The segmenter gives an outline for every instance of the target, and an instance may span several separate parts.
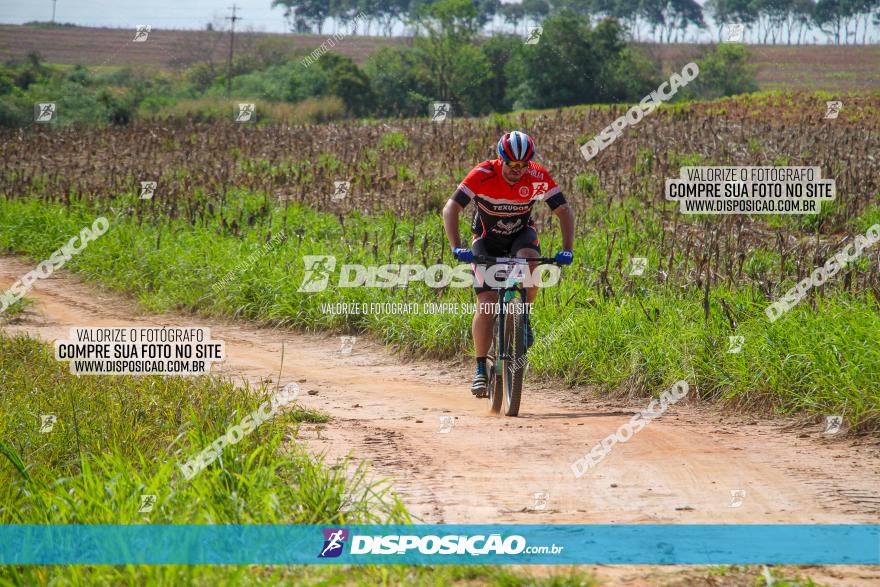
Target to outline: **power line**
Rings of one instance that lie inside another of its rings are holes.
[[[231,92],[231,74],[234,50],[234,42],[235,24],[237,20],[242,20],[242,17],[237,17],[237,5],[233,4],[231,8],[232,12],[232,17],[225,17],[225,19],[231,21],[231,29],[229,53],[227,68],[227,73],[226,96],[229,97]]]

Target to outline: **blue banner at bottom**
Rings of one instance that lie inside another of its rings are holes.
[[[652,564],[880,564],[880,525],[352,525],[339,527],[291,525],[0,525],[0,564],[189,564]]]

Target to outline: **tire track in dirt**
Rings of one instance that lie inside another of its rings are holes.
[[[472,399],[468,390],[469,369],[426,361],[403,361],[370,340],[359,338],[351,355],[340,354],[338,339],[204,317],[144,313],[131,301],[62,272],[38,284],[28,297],[36,302],[21,323],[3,327],[9,333],[26,332],[47,342],[66,337],[71,326],[204,326],[212,328],[212,338],[226,341],[227,360],[218,371],[256,384],[277,379],[284,343],[284,362],[280,385],[296,380],[302,388],[301,404],[331,414],[330,424],[303,424],[299,440],[332,463],[350,455],[371,461],[373,476],[391,478],[408,509],[422,522],[437,523],[876,523],[880,520],[880,460],[878,446],[863,440],[824,438],[818,425],[790,432],[792,421],[756,422],[752,417],[726,413],[687,397],[611,453],[598,467],[576,480],[569,465],[648,403],[643,399],[632,402],[589,400],[583,390],[568,390],[559,385],[527,385],[520,419],[488,415],[484,401]],[[4,289],[34,266],[17,258],[0,257],[0,288]],[[732,490],[745,490],[741,506],[731,507]],[[440,433],[440,416],[454,417],[450,431]],[[534,493],[548,493],[546,507],[536,504]]]

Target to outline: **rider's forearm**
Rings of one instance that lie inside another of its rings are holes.
[[[565,250],[573,250],[574,230],[575,221],[573,212],[571,208],[567,203],[554,211],[559,219],[562,234],[563,248]]]
[[[462,207],[453,200],[448,201],[443,210],[443,215],[444,227],[448,241],[453,249],[461,247],[461,239],[459,227],[459,217]]]

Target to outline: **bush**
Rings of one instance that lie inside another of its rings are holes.
[[[256,101],[256,114],[258,123],[269,122],[291,124],[303,124],[327,122],[345,118],[346,108],[344,102],[335,95],[317,98],[310,98],[295,104],[279,102]],[[149,117],[163,119],[168,117],[189,119],[196,122],[233,121],[235,111],[231,102],[221,97],[210,97],[192,100],[182,100],[172,104],[158,107]]]
[[[27,125],[32,121],[33,115],[33,106],[22,96],[11,92],[10,94],[4,95],[2,100],[0,100],[0,126],[9,127],[19,127]]]
[[[213,64],[202,63],[196,65],[189,69],[186,76],[188,80],[198,92],[204,92],[215,83],[219,76],[219,71],[215,68]]]
[[[355,116],[364,116],[373,110],[375,97],[369,79],[363,71],[353,63],[349,62],[338,64],[332,71],[330,75],[329,88],[330,93],[340,98],[344,103],[348,114]]]
[[[12,75],[5,71],[0,70],[0,95],[5,95],[13,92],[15,88],[14,80]]]
[[[680,99],[711,99],[758,91],[758,86],[754,76],[754,66],[749,64],[749,52],[744,46],[725,44],[721,44],[705,58],[696,62],[700,71],[697,78],[679,91]]]
[[[98,98],[99,102],[103,105],[106,110],[107,121],[116,125],[125,125],[131,122],[134,117],[134,106],[126,96],[118,96],[106,88],[99,93]]]
[[[659,68],[639,52],[626,47],[624,31],[614,19],[605,19],[593,30],[585,18],[565,9],[545,20],[540,44],[524,45],[510,59],[504,75],[510,80],[523,80],[518,84],[509,86],[509,97],[515,108],[544,108],[582,104],[627,101],[638,101],[659,82]]]
[[[492,109],[497,112],[506,112],[510,110],[511,103],[507,95],[509,80],[506,69],[508,62],[513,54],[522,47],[523,43],[521,38],[511,35],[496,35],[487,40],[480,47],[490,65],[493,75],[489,85],[487,99]]]
[[[377,106],[376,113],[381,116],[424,116],[428,111],[428,103],[431,99],[418,76],[415,56],[412,51],[402,48],[384,47],[372,55],[366,63],[365,68],[376,93]]]

